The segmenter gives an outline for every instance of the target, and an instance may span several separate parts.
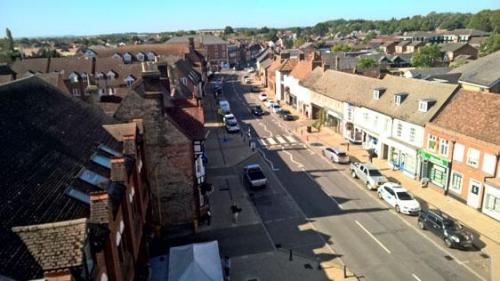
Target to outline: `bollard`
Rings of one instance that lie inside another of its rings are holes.
[[[345,264],[343,267],[344,278],[347,278],[347,270]]]

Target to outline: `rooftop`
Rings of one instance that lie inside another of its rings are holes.
[[[469,83],[487,87],[491,87],[500,81],[500,63],[498,63],[500,60],[500,51],[491,54],[470,62],[454,69],[449,73],[460,73],[462,74],[458,80],[462,82]]]

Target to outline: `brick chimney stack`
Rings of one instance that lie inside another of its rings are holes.
[[[127,180],[127,172],[125,164],[125,159],[122,157],[118,157],[111,159],[111,181],[120,182],[126,182]]]
[[[126,155],[130,155],[134,157],[136,156],[136,139],[134,135],[124,135],[123,138],[123,153]]]

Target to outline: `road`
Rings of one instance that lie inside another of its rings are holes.
[[[339,255],[345,264],[362,279],[373,280],[486,280],[488,275],[471,268],[456,252],[441,247],[440,241],[417,229],[414,223],[414,218],[403,218],[391,211],[369,191],[347,175],[347,166],[336,165],[327,161],[291,134],[290,127],[280,120],[273,114],[260,117],[252,116],[248,108],[248,102],[257,103],[256,93],[249,93],[249,86],[241,85],[241,73],[225,74],[224,97],[230,101],[232,111],[240,121],[243,130],[251,129],[253,139],[259,142],[259,150],[267,164],[265,173],[274,177],[269,190],[252,194],[255,205],[265,224],[266,230],[274,243],[281,247],[293,249],[305,255],[325,259]],[[328,250],[334,250],[335,254]]]

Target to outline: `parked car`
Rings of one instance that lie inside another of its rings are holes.
[[[273,103],[271,106],[271,108],[272,112],[277,113],[278,113],[282,110],[279,104]]]
[[[251,84],[251,82],[252,82],[250,78],[247,77],[245,78],[244,79],[245,84]]]
[[[382,175],[378,169],[369,163],[355,162],[350,165],[351,174],[353,178],[358,178],[365,183],[367,188],[371,190],[372,189],[377,189],[381,185],[389,181]]]
[[[278,114],[283,120],[288,121],[292,121],[294,120],[294,116],[292,114],[289,110],[283,110],[282,108],[282,110],[278,112]]]
[[[247,71],[248,73],[252,73],[256,71],[255,70],[253,67],[249,67]]]
[[[442,239],[447,247],[451,248],[453,247],[462,249],[472,247],[474,238],[473,234],[471,232],[467,231],[459,224],[445,214],[438,210],[429,209],[421,211],[418,220],[418,225],[421,229],[425,230],[429,230],[436,235]]]
[[[262,92],[259,94],[259,100],[264,102],[265,101],[266,101],[268,97],[266,93]]]
[[[413,198],[413,196],[405,189],[400,185],[396,183],[389,182],[384,184],[379,188],[377,192],[379,198],[384,200],[390,205],[395,208],[397,213],[402,213],[410,215],[414,215],[419,214],[421,208],[419,202]]]
[[[251,164],[244,167],[243,173],[244,177],[249,184],[251,188],[263,188],[265,187],[267,183],[267,179],[262,171],[261,167],[257,164]]]
[[[260,90],[261,90],[259,86],[252,86],[251,91],[254,92],[260,92]]]
[[[273,104],[275,104],[274,100],[270,99],[266,99],[266,101],[264,103],[267,108],[271,108]]]
[[[334,162],[339,163],[345,164],[350,162],[350,159],[346,152],[342,149],[337,147],[328,147],[323,150],[323,155],[329,159]]]
[[[226,100],[220,100],[219,103],[219,107],[222,112],[226,114],[226,113],[230,113],[230,111],[231,111],[229,102]]]
[[[240,131],[240,128],[236,119],[233,114],[226,114],[223,118],[225,126],[226,129],[228,133],[235,133]]]
[[[264,112],[261,106],[259,105],[252,105],[251,107],[251,111],[253,115],[260,116],[264,114]]]
[[[225,122],[229,120],[233,120],[237,121],[236,120],[235,116],[231,113],[228,113],[224,115],[223,118],[223,122]]]

